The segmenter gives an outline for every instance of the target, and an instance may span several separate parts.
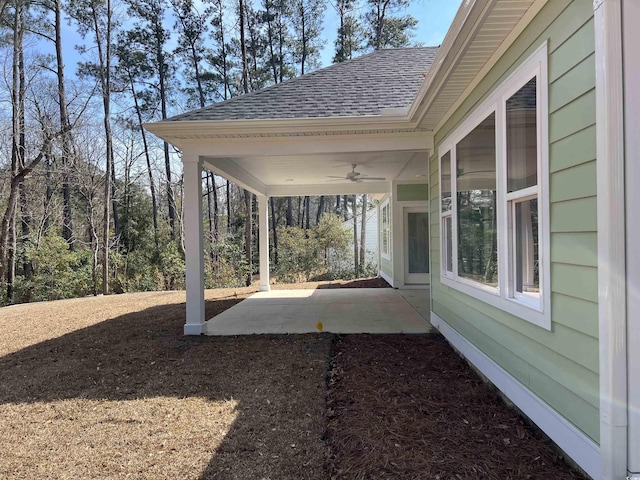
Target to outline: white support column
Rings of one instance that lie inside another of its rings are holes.
[[[640,139],[638,133],[640,129],[640,57],[636,49],[640,42],[640,3],[636,0],[623,0],[623,38],[625,130],[626,221],[627,259],[627,330],[628,360],[627,364],[629,428],[628,433],[628,475],[634,474],[634,478],[640,478],[640,376],[637,371],[640,364],[640,247],[638,243],[640,236],[640,190],[637,183],[640,178]]]
[[[203,219],[202,193],[202,163],[197,155],[189,155],[183,154],[184,202],[185,251],[186,287],[186,322],[184,329],[184,335],[199,335],[204,333],[205,320],[204,299]]]
[[[620,0],[594,0],[594,9],[596,87],[597,194],[598,288],[599,326],[600,425],[600,441],[601,479],[612,480],[624,479],[627,472],[627,341],[625,230],[624,122],[622,50],[622,21]]]
[[[259,231],[259,246],[260,268],[260,291],[270,291],[269,270],[269,226],[268,203],[269,197],[261,195],[257,195],[258,203],[259,217],[258,221]]]

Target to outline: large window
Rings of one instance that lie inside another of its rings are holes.
[[[441,276],[442,282],[543,327],[550,329],[549,252],[547,97],[546,45],[541,48],[507,80],[454,132],[440,145]]]

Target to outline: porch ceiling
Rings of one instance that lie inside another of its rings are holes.
[[[377,194],[390,192],[392,180],[417,180],[428,176],[428,153],[424,151],[377,151],[379,152],[321,153],[301,155],[256,155],[228,158],[201,157],[206,168],[233,181],[255,193],[271,196],[348,194],[362,193]],[[332,177],[344,177],[351,171],[353,165],[365,180],[358,182]],[[366,178],[382,178],[385,180],[366,180]]]

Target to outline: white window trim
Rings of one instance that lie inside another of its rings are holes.
[[[388,197],[386,200],[381,203],[380,208],[380,223],[381,227],[380,230],[380,251],[381,257],[387,260],[391,260],[391,252],[392,248],[391,243],[391,227],[392,223],[391,218],[391,205]],[[385,226],[383,210],[387,207],[386,223],[387,223],[385,231]],[[383,239],[386,237],[387,243],[387,252],[384,251],[384,243]]]
[[[548,132],[548,47],[546,41],[512,74],[454,131],[439,145],[440,165],[445,154],[450,152],[452,211],[442,214],[442,191],[440,191],[440,241],[441,257],[440,279],[442,283],[529,322],[551,331],[550,245],[549,171]],[[458,276],[458,247],[456,166],[457,162],[455,146],[493,112],[495,112],[496,134],[497,225],[498,235],[498,289]],[[506,194],[506,161],[504,157],[506,150],[506,101],[535,75],[537,77],[538,173],[537,187]],[[510,228],[507,207],[509,202],[522,200],[528,196],[538,198],[539,223],[538,227],[540,300],[524,295],[509,297],[512,278],[509,243]],[[453,273],[446,272],[442,228],[447,215],[452,216],[452,235]]]

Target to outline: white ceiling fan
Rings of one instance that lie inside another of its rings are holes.
[[[327,180],[330,181],[348,180],[355,183],[359,183],[363,181],[383,181],[387,179],[383,177],[371,177],[367,175],[355,171],[358,164],[352,164],[352,171],[348,172],[346,176],[326,176],[334,180]]]

